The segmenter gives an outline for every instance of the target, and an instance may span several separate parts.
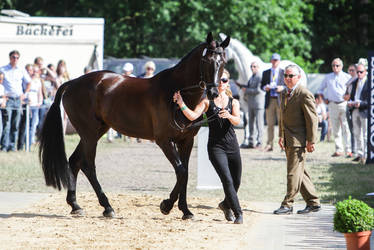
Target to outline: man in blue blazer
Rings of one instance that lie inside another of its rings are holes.
[[[280,106],[280,94],[285,88],[284,80],[283,76],[285,71],[279,67],[280,59],[281,59],[280,54],[274,53],[271,58],[272,67],[268,70],[264,71],[262,75],[261,88],[266,91],[265,100],[265,110],[267,125],[267,144],[264,149],[264,150],[268,152],[273,150],[274,132],[274,127],[276,123],[279,118]]]

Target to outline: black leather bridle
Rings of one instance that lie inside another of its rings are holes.
[[[176,91],[184,92],[193,90],[194,89],[207,91],[207,88],[217,87],[218,85],[216,82],[208,83],[204,80],[204,74],[203,63],[212,63],[211,60],[205,59],[206,53],[208,51],[219,56],[219,60],[214,60],[213,63],[216,63],[217,67],[216,75],[221,67],[221,65],[226,63],[224,51],[221,47],[214,49],[204,48],[203,56],[200,61],[200,80],[198,84],[193,85],[182,88]],[[205,119],[197,121],[193,121],[186,125],[182,124],[181,126],[176,120],[176,114],[179,109],[179,106],[175,104],[172,99],[173,110],[172,108],[172,122],[171,124],[174,128],[183,132],[183,130],[194,128],[200,126],[205,123],[208,123],[218,118],[219,109],[218,111]]]

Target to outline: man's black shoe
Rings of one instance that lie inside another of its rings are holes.
[[[272,213],[280,215],[285,214],[292,214],[293,212],[293,207],[288,207],[282,206],[278,209],[273,211],[275,212]]]
[[[234,221],[235,219],[230,208],[225,207],[224,203],[222,201],[221,204],[220,202],[218,206],[224,213],[225,217],[227,221]]]
[[[351,161],[358,162],[359,162],[361,158],[360,156],[359,156],[355,158]]]
[[[240,148],[245,149],[251,148],[250,147],[250,145],[248,144],[244,144],[244,143],[240,145]]]
[[[310,206],[308,205],[305,207],[306,208],[302,210],[298,210],[297,213],[300,214],[304,214],[312,212],[318,212],[321,208],[321,206],[320,205],[316,206]]]

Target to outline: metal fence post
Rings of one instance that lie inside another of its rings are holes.
[[[30,152],[29,138],[30,126],[30,117],[29,112],[30,114],[29,104],[27,104],[26,107],[26,126],[25,124],[26,139],[25,137],[26,144],[25,146],[26,152]]]

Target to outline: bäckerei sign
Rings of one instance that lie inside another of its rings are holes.
[[[58,37],[60,36],[65,37],[72,36],[73,34],[73,28],[71,27],[64,27],[56,25],[42,25],[44,24],[38,25],[31,25],[28,24],[24,25],[17,25],[16,32],[16,36],[45,36]]]

